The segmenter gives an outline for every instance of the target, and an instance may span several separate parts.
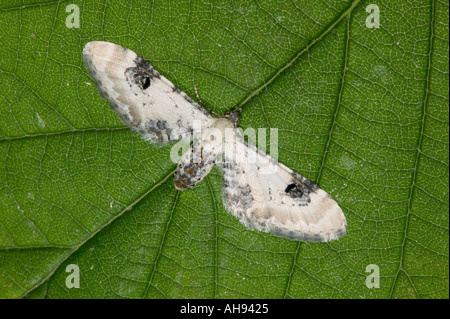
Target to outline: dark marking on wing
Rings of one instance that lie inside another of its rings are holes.
[[[151,84],[153,78],[160,78],[161,76],[146,60],[138,56],[134,61],[136,66],[125,69],[125,76],[130,86],[136,85],[143,90],[145,90],[149,88]]]
[[[136,85],[143,90],[144,90],[150,87],[151,83],[151,79],[153,78],[152,74],[147,70],[138,68],[136,67],[130,67],[132,68],[127,68],[125,72],[125,76],[130,86]]]
[[[307,190],[309,192],[316,192],[319,188],[318,186],[308,179],[295,172],[292,172],[293,182],[294,182],[303,186],[303,188]]]
[[[137,70],[138,69],[147,71],[151,77],[155,77],[159,79],[161,76],[159,72],[155,70],[151,64],[146,61],[146,60],[139,56],[137,56],[137,57],[134,61],[136,65]]]
[[[158,120],[156,123],[157,128],[161,129],[165,129],[169,128],[167,126],[167,121]]]
[[[293,184],[290,184],[286,187],[285,192],[289,194],[290,197],[295,198],[299,198],[303,197],[304,193],[301,186],[295,183],[291,183]]]
[[[149,77],[143,77],[142,84],[142,89],[144,89],[144,90],[148,88],[149,86],[150,88],[150,84],[151,82]]]
[[[173,86],[172,90],[173,88],[173,92],[175,92],[179,94],[181,93],[181,91],[178,87],[174,86]]]
[[[306,178],[302,176],[295,172],[293,172],[292,175],[293,179],[291,183],[287,185],[284,191],[290,197],[297,200],[300,206],[309,204],[311,200],[309,194],[316,192],[319,188],[318,186]]]
[[[185,94],[185,98],[188,102],[192,104],[193,102],[194,104],[194,100],[188,96],[186,95]]]

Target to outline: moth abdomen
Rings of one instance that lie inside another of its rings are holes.
[[[214,161],[205,161],[201,160],[200,162],[195,162],[191,161],[186,163],[180,162],[174,175],[174,180],[175,188],[179,190],[189,189],[194,187],[198,183],[208,174],[214,165]]]

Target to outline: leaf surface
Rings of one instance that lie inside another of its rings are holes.
[[[0,208],[0,298],[449,298],[449,194],[448,3],[440,1],[313,1],[255,1],[124,2],[74,1],[80,12],[80,28],[67,28],[66,2],[2,1],[0,8]],[[171,175],[176,167],[169,159],[170,148],[155,148],[124,126],[99,95],[82,62],[83,44],[95,40],[109,41],[128,47],[151,62],[159,71],[193,98],[196,85],[204,102],[220,114],[242,105],[242,128],[279,128],[279,161],[319,184],[338,201],[348,220],[348,232],[342,239],[329,243],[299,243],[248,230],[222,208],[221,177],[217,169],[191,191],[176,192]],[[80,288],[66,288],[67,265],[76,264],[80,270]],[[380,28],[368,28],[366,7],[374,2],[380,9]],[[367,266],[373,264],[380,268],[380,288],[366,287]]]

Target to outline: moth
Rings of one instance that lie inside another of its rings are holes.
[[[185,190],[193,187],[205,177],[216,164],[223,171],[223,203],[225,208],[240,220],[242,224],[251,229],[272,233],[276,236],[298,241],[326,242],[340,238],[346,231],[346,219],[340,207],[327,193],[312,182],[274,159],[245,140],[238,132],[239,112],[229,112],[224,115],[216,118],[163,76],[148,62],[129,49],[109,42],[94,41],[86,44],[82,54],[85,64],[101,95],[110,102],[110,107],[129,128],[141,134],[144,139],[152,143],[162,145],[192,137],[194,131],[194,123],[200,123],[202,128],[206,128],[197,139],[193,140],[187,151],[183,154],[174,174],[174,185],[177,190]],[[263,172],[261,168],[270,166],[278,168],[272,173]],[[233,139],[226,139],[231,129]],[[239,160],[243,158],[253,158],[257,161]],[[217,135],[212,134],[211,130],[221,133]],[[235,152],[226,152],[231,148]]]

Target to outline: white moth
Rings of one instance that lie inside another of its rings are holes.
[[[248,228],[272,233],[277,236],[293,240],[323,242],[337,239],[344,235],[346,230],[346,219],[340,207],[327,193],[310,181],[272,158],[244,140],[236,128],[239,122],[239,113],[232,112],[218,118],[213,117],[204,109],[153,68],[149,63],[132,51],[112,43],[95,41],[86,44],[83,53],[84,61],[102,96],[111,102],[111,107],[128,127],[140,133],[144,139],[156,144],[163,144],[189,137],[193,134],[193,121],[200,121],[202,127],[207,128],[200,138],[194,141],[189,150],[183,154],[174,176],[175,188],[181,190],[192,188],[208,174],[215,164],[222,168],[224,178],[223,195],[224,206]],[[276,165],[277,170],[272,174],[262,173],[261,168],[270,165]],[[214,138],[208,129],[215,129],[222,133],[222,138]],[[230,129],[235,133],[232,142],[224,138]],[[238,158],[256,158],[256,161],[243,161]],[[223,151],[229,147],[233,147],[236,153]]]

